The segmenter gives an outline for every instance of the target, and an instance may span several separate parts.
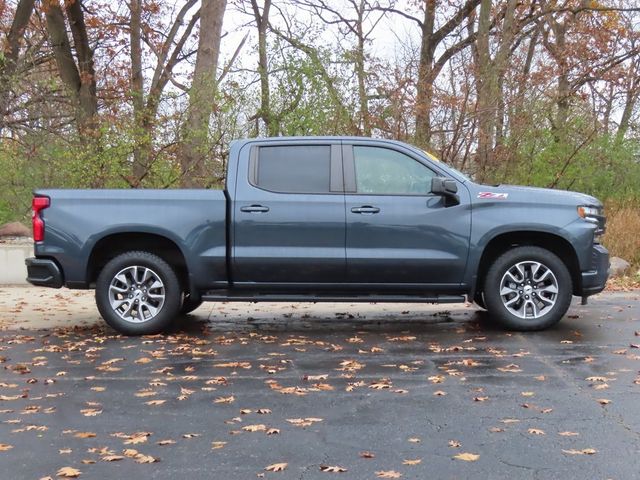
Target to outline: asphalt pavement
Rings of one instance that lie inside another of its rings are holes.
[[[378,478],[431,479],[633,479],[640,474],[640,292],[600,294],[584,307],[575,302],[566,318],[554,329],[536,333],[508,333],[492,327],[487,314],[471,306],[274,304],[210,304],[185,317],[175,331],[157,337],[123,338],[100,323],[88,292],[0,288],[0,479],[60,478],[58,472],[84,479],[128,478],[179,479],[374,479]]]

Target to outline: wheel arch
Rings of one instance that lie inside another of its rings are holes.
[[[565,238],[557,234],[542,231],[518,230],[497,234],[486,243],[479,260],[476,271],[475,284],[472,293],[483,290],[485,277],[490,266],[501,254],[512,248],[520,246],[537,246],[550,251],[559,257],[568,269],[571,276],[573,287],[574,296],[581,290],[581,273],[577,254],[572,244]]]
[[[95,242],[88,257],[86,277],[88,284],[94,284],[100,272],[110,260],[123,253],[130,251],[145,251],[157,255],[174,268],[183,288],[191,290],[191,285],[187,261],[183,251],[177,242],[165,235],[141,231],[135,232],[129,231],[125,232],[113,232],[105,235]]]

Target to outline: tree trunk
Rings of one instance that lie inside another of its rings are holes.
[[[46,18],[47,30],[56,61],[60,77],[67,88],[72,94],[76,108],[76,123],[81,134],[94,134],[93,129],[97,112],[96,80],[93,65],[93,53],[90,48],[80,0],[70,3],[66,7],[71,30],[74,37],[74,44],[78,59],[79,66],[76,65],[67,33],[64,15],[58,0],[48,0],[46,7]]]
[[[358,20],[356,23],[357,43],[355,61],[355,70],[357,78],[359,99],[363,133],[366,136],[371,136],[371,121],[369,112],[367,91],[366,84],[365,55],[365,35],[363,30],[364,12],[364,0],[361,0],[357,6],[357,16]]]
[[[9,102],[12,81],[12,77],[16,71],[19,55],[21,43],[24,37],[24,33],[28,24],[34,9],[35,0],[20,0],[17,5],[13,20],[9,31],[6,37],[2,53],[4,58],[0,65],[0,129],[2,128]]]
[[[428,147],[431,140],[431,131],[430,114],[433,96],[433,83],[434,79],[432,74],[435,46],[432,41],[432,37],[434,28],[436,0],[426,0],[424,19],[421,26],[422,32],[418,74],[418,79],[416,101],[416,120],[415,143],[421,147]]]
[[[144,173],[145,160],[149,154],[150,139],[146,138],[145,131],[140,127],[142,126],[145,107],[144,88],[142,69],[142,24],[141,20],[142,6],[142,0],[131,0],[130,5],[130,24],[129,26],[130,38],[131,71],[130,76],[130,94],[132,98],[134,117],[134,127],[133,173],[136,178],[141,178]]]
[[[185,135],[181,162],[182,172],[182,185],[187,187],[200,186],[205,186],[212,177],[213,172],[207,172],[205,161],[207,154],[207,144],[209,129],[209,123],[215,101],[216,91],[216,73],[220,49],[223,19],[226,6],[226,0],[203,0],[200,19],[200,32],[196,62],[193,81],[189,94],[189,105],[184,129]]]

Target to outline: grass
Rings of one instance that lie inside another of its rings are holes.
[[[633,202],[615,203],[611,202],[606,205],[605,210],[607,217],[607,230],[602,242],[609,250],[612,256],[619,257],[629,262],[632,266],[632,271],[635,272],[640,266],[640,204]]]

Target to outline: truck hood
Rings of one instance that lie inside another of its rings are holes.
[[[491,186],[474,184],[474,196],[478,200],[483,198],[481,194],[487,193],[502,194],[507,194],[507,197],[502,199],[508,201],[528,201],[538,203],[560,203],[569,205],[602,206],[602,203],[595,197],[585,194],[577,192],[544,188],[506,185]],[[492,200],[492,195],[487,197]]]

